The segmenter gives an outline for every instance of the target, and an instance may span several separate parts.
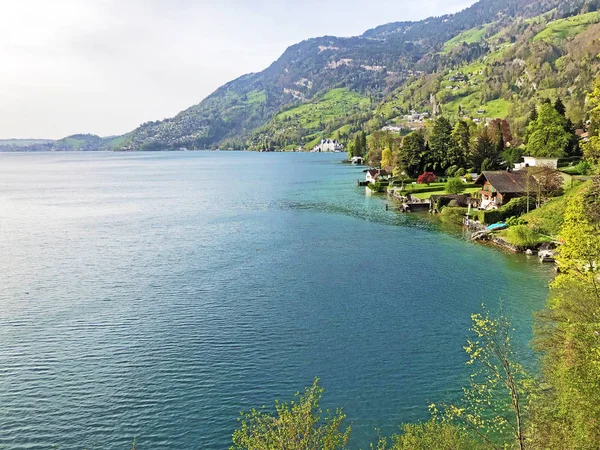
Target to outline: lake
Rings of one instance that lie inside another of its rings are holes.
[[[370,196],[355,181],[364,176],[360,167],[345,165],[341,154],[267,154],[236,152],[163,152],[155,153],[68,153],[0,154],[0,449],[49,449],[54,443],[61,449],[126,449],[136,436],[139,449],[227,449],[241,411],[289,400],[318,376],[325,391],[324,408],[343,407],[352,426],[351,448],[368,448],[380,428],[385,435],[396,431],[399,423],[426,419],[428,403],[456,399],[468,376],[463,349],[472,313],[480,311],[483,302],[494,312],[501,306],[514,323],[516,345],[526,363],[535,368],[535,357],[529,347],[533,312],[544,306],[551,269],[525,258],[467,242],[458,235],[442,233],[434,223],[385,210],[386,197]]]

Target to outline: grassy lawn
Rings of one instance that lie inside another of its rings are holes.
[[[591,25],[600,22],[600,12],[591,12],[589,13],[563,19],[556,20],[548,24],[545,29],[536,35],[533,39],[534,42],[541,40],[550,43],[558,43],[570,37],[572,37],[586,30]]]
[[[487,29],[487,26],[483,26],[478,28],[474,28],[463,32],[445,43],[441,53],[444,54],[448,53],[463,43],[471,44],[479,42],[484,40]]]
[[[533,247],[545,243],[549,243],[553,240],[550,236],[544,235],[533,230],[525,225],[521,225],[519,226],[515,226],[508,229],[497,232],[496,235],[512,245],[519,247]]]
[[[416,197],[420,199],[429,199],[433,195],[439,195],[446,194],[445,187],[445,183],[431,183],[429,186],[425,185],[411,185],[413,184],[406,185],[405,193]],[[476,192],[482,188],[473,184],[467,184],[464,193],[472,193]]]
[[[346,116],[352,113],[356,113],[364,109],[368,109],[370,104],[369,99],[357,93],[344,88],[338,88],[330,91],[309,103],[302,104],[279,114],[274,118],[274,122],[280,122],[280,125],[284,125],[288,122],[292,125],[306,129],[317,129],[321,123],[325,123],[330,120]]]
[[[522,216],[531,228],[541,234],[552,236],[557,236],[563,223],[563,216],[570,198],[581,193],[590,186],[589,182],[585,183],[579,183],[566,191],[565,195],[558,197],[552,199],[541,207]]]

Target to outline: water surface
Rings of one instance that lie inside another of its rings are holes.
[[[472,313],[484,302],[493,310],[501,303],[516,325],[516,339],[527,363],[534,364],[527,344],[531,335],[531,313],[544,305],[549,268],[444,234],[414,217],[384,210],[385,199],[369,196],[354,182],[363,175],[359,167],[340,164],[341,155],[186,152],[178,153],[92,153],[0,154],[0,448],[39,449],[126,448],[135,435],[140,449],[227,449],[240,411],[288,399],[318,376],[325,388],[324,407],[343,407],[353,427],[352,448],[366,448],[376,437],[375,427],[391,434],[401,422],[426,419],[428,403],[456,398],[468,374],[462,349]]]

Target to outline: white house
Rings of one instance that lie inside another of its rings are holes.
[[[524,169],[528,167],[546,167],[554,169],[558,169],[558,158],[539,158],[527,156],[523,156],[524,163],[519,163],[515,165],[515,170],[520,170]]]
[[[322,139],[319,145],[315,146],[312,152],[339,152],[343,151],[343,145],[336,140],[326,139]]]
[[[389,179],[389,175],[386,170],[380,169],[371,169],[365,171],[366,173],[366,181],[370,183],[374,183],[381,180],[385,180]]]

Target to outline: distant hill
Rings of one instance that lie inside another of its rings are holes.
[[[90,151],[113,150],[121,147],[127,138],[127,135],[123,136],[109,137],[104,138],[91,134],[77,134],[58,140],[30,139],[10,139],[0,140],[0,152],[22,151],[25,152],[51,151]]]
[[[458,13],[414,22],[395,22],[369,30],[360,36],[344,38],[329,36],[306,40],[288,48],[280,58],[262,72],[243,76],[226,84],[198,104],[169,119],[145,123],[124,137],[103,139],[89,135],[76,135],[55,142],[34,144],[31,148],[59,150],[87,150],[116,148],[122,150],[202,149],[209,148],[262,150],[310,148],[324,137],[348,142],[359,129],[371,132],[387,126],[400,128],[410,126],[406,116],[416,113],[441,114],[451,117],[468,116],[474,119],[509,118],[519,132],[532,105],[542,98],[562,97],[572,121],[583,120],[583,104],[592,79],[600,73],[597,56],[600,52],[599,0],[482,0]]]

